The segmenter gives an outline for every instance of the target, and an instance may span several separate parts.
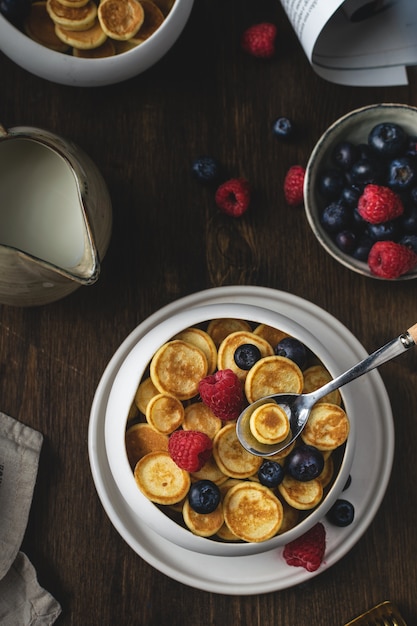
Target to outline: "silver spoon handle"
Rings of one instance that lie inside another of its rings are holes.
[[[417,324],[409,329],[403,334],[389,342],[368,356],[360,362],[328,383],[316,390],[308,394],[309,397],[314,403],[329,393],[354,380],[401,354],[417,343]]]

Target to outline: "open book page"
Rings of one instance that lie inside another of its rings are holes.
[[[329,81],[341,84],[363,86],[407,84],[406,66],[417,65],[417,0],[411,0],[311,0],[280,0],[311,64],[318,74]]]

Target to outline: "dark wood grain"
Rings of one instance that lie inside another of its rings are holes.
[[[341,624],[385,598],[397,603],[410,625],[416,624],[417,485],[417,355],[411,353],[379,369],[391,399],[396,426],[395,463],[386,496],[371,526],[352,550],[330,569],[297,588],[251,596],[230,596],[200,591],[170,579],[136,555],[113,528],[97,496],[89,467],[87,440],[90,408],[97,384],[113,352],[138,323],[165,304],[202,289],[226,285],[259,285],[283,290],[308,299],[333,314],[354,333],[370,352],[417,321],[417,294],[414,282],[388,283],[366,279],[338,265],[320,247],[309,228],[302,209],[289,209],[283,200],[282,181],[288,166],[297,163],[305,165],[314,143],[329,124],[350,109],[376,102],[392,101],[417,104],[417,73],[411,69],[409,86],[390,88],[350,88],[327,83],[314,74],[277,0],[197,0],[182,38],[158,65],[142,75],[118,85],[89,89],[55,85],[31,75],[0,54],[0,120],[5,126],[32,125],[46,128],[74,140],[94,159],[108,182],[114,208],[114,230],[99,282],[46,307],[23,309],[0,306],[0,388],[1,410],[40,430],[45,438],[31,514],[23,548],[36,567],[40,581],[62,604],[61,626],[110,625],[163,626],[245,624],[252,626],[333,626]],[[200,186],[190,175],[191,161],[200,154],[216,155],[231,175],[248,177],[255,191],[251,210],[240,220],[227,219],[216,210],[212,190]],[[264,62],[243,55],[238,42],[243,28],[261,19],[278,24],[278,51],[275,59]],[[299,131],[294,141],[280,142],[271,133],[272,120],[281,115],[291,116]]]

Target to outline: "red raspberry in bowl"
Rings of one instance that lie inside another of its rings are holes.
[[[202,400],[212,411],[216,416],[225,421],[237,419],[243,409],[244,403],[244,398],[242,386],[236,374],[230,369],[218,370],[215,374],[205,377],[199,384],[199,392]]]
[[[379,241],[374,244],[369,252],[368,261],[369,268],[374,275],[387,279],[395,279],[416,267],[417,263],[417,254],[410,248],[404,245],[391,241]]]
[[[400,197],[388,187],[368,183],[359,199],[358,204],[358,211],[361,217],[366,221],[372,224],[378,224],[390,221],[402,215],[404,211],[404,208]]]
[[[177,430],[172,433],[168,442],[168,450],[171,457],[180,468],[190,472],[196,472],[201,469],[211,456],[212,452],[212,442],[208,435],[199,431],[193,431]]]

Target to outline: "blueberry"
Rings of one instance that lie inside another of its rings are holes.
[[[413,157],[417,157],[417,137],[415,136],[411,136],[413,137],[409,137],[408,146],[406,152],[407,156]]]
[[[408,137],[403,128],[398,124],[390,122],[384,122],[373,127],[368,136],[368,143],[374,152],[383,157],[394,157],[404,152],[408,143]]]
[[[240,369],[247,370],[251,369],[253,366],[262,356],[260,350],[256,345],[252,344],[241,344],[235,351],[234,356],[234,360],[236,364]]]
[[[343,175],[340,171],[333,169],[331,170],[326,170],[320,174],[318,184],[318,188],[323,197],[329,200],[335,200],[339,197],[341,193],[345,183]]]
[[[284,477],[284,470],[282,466],[278,463],[274,461],[268,460],[264,460],[258,472],[258,478],[261,484],[270,488],[273,488],[279,485],[282,481]]]
[[[360,159],[353,164],[349,172],[351,183],[362,188],[368,184],[378,184],[381,180],[383,173],[382,165],[375,159]]]
[[[324,466],[324,459],[322,454],[316,447],[305,444],[302,444],[291,451],[287,457],[285,469],[290,476],[299,481],[306,482],[318,477],[323,470]]]
[[[416,183],[417,174],[416,173],[416,167],[410,158],[406,156],[394,158],[388,165],[387,184],[393,191],[398,192],[404,191],[413,187]]]
[[[357,146],[352,143],[348,141],[340,141],[334,148],[332,152],[332,161],[339,167],[344,170],[349,170],[352,166],[355,161],[359,159],[359,151]]]
[[[343,491],[346,491],[350,486],[352,482],[352,476],[349,474],[348,478],[344,486]]]
[[[356,246],[352,252],[352,256],[358,260],[366,262],[368,258],[370,250],[375,242],[370,239],[365,237],[359,240]]]
[[[408,233],[417,233],[417,206],[415,205],[407,209],[401,217],[400,215],[399,221],[400,227],[403,232]]]
[[[403,236],[399,241],[399,243],[411,249],[417,254],[417,235],[415,234],[410,234]]]
[[[333,505],[328,512],[326,516],[329,521],[333,524],[340,527],[344,527],[349,525],[353,522],[355,513],[353,504],[349,501],[344,499],[338,499]]]
[[[0,0],[0,13],[9,21],[14,25],[18,27],[21,27],[25,18],[29,12],[31,3],[30,0]]]
[[[343,203],[350,207],[356,207],[361,194],[360,188],[353,186],[349,186],[342,189],[340,198]]]
[[[196,513],[205,514],[213,512],[216,509],[220,502],[220,490],[216,484],[209,480],[201,480],[192,484],[189,491],[188,496],[190,506]]]
[[[395,240],[398,235],[398,223],[394,221],[391,221],[378,224],[368,224],[367,228],[367,232],[369,236],[374,242],[377,241]]]
[[[350,230],[343,230],[336,234],[335,241],[338,248],[345,253],[350,254],[354,250],[356,243],[357,238],[354,232]]]
[[[279,356],[283,356],[290,359],[294,362],[302,369],[304,368],[307,360],[307,350],[304,344],[295,338],[291,337],[285,337],[276,345],[275,350],[275,354]]]
[[[272,127],[274,135],[280,138],[288,138],[293,135],[294,129],[292,121],[286,117],[278,117],[274,122]]]
[[[221,176],[221,172],[222,168],[218,160],[213,157],[209,156],[202,156],[197,158],[196,158],[192,164],[192,172],[195,178],[200,182],[206,184],[216,183],[220,180]]]
[[[341,202],[333,202],[325,207],[321,216],[321,222],[325,230],[331,233],[336,233],[349,227],[351,220],[351,211],[346,205]]]

